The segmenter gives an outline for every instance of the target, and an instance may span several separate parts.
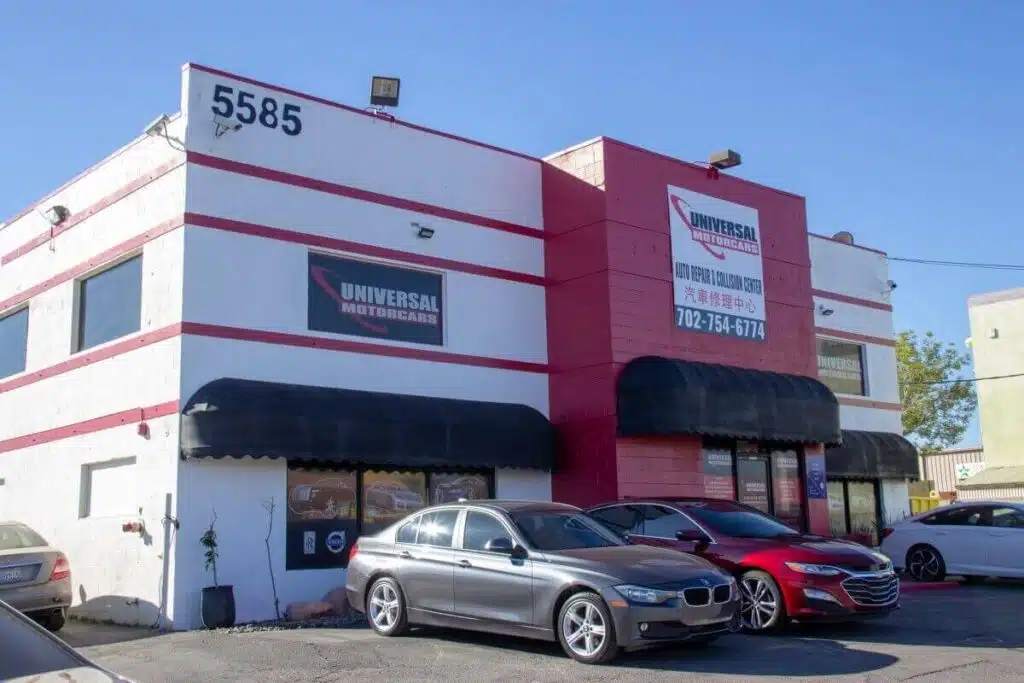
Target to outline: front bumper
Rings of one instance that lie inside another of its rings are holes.
[[[72,595],[71,582],[69,578],[65,578],[43,584],[11,588],[0,588],[0,599],[6,602],[19,611],[26,614],[35,614],[48,613],[69,608],[72,602]]]
[[[734,592],[727,601],[697,607],[688,605],[678,598],[658,605],[647,605],[628,602],[614,589],[608,588],[602,594],[612,613],[618,645],[627,650],[638,650],[660,645],[701,639],[738,631],[740,627],[740,602],[738,592]]]
[[[835,577],[811,577],[795,574],[784,582],[788,616],[796,621],[848,621],[883,617],[900,608],[900,591],[899,578],[892,572],[864,572],[850,575],[846,574]]]

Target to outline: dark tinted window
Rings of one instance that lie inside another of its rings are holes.
[[[398,543],[403,543],[412,544],[416,543],[417,532],[419,527],[420,519],[421,518],[417,517],[400,528],[397,534],[396,539]]]
[[[467,514],[464,532],[463,548],[469,550],[483,551],[487,542],[496,538],[509,538],[509,533],[501,522],[494,516],[486,513],[470,511]]]
[[[142,256],[137,256],[80,282],[78,309],[78,325],[77,352],[138,331],[141,325]]]
[[[984,515],[984,508],[976,507],[961,507],[953,509],[944,510],[921,520],[922,524],[942,526],[980,526],[985,524]]]
[[[754,510],[724,501],[714,502],[688,502],[680,505],[686,512],[701,524],[724,535],[739,538],[775,538],[781,536],[791,536],[799,532],[774,518]]]
[[[513,522],[530,544],[537,549],[549,551],[626,545],[626,541],[602,524],[582,513],[550,511],[552,512],[521,512],[512,515]]]
[[[82,658],[9,608],[0,605],[0,638],[3,654],[0,658],[0,680],[6,680],[34,676],[50,672],[81,667],[89,665]]]
[[[37,533],[31,529],[21,524],[0,524],[0,551],[13,550],[17,550],[26,548],[47,546],[47,542]]]
[[[26,362],[29,311],[27,307],[16,312],[0,317],[0,378],[25,371]]]
[[[593,517],[611,529],[621,534],[640,534],[642,529],[640,512],[636,505],[616,505],[588,513]]]
[[[679,530],[696,530],[697,526],[679,512],[666,507],[654,505],[642,505],[643,515],[643,528],[642,535],[646,536],[673,539]]]
[[[993,509],[991,523],[993,527],[1024,529],[1024,512],[1014,508],[1002,507]]]
[[[417,535],[417,544],[441,547],[451,547],[454,534],[454,528],[459,512],[455,510],[444,510],[423,515],[420,522],[419,531]]]

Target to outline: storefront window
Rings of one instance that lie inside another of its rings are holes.
[[[357,536],[357,473],[353,471],[325,471],[290,469],[287,476],[286,551],[286,569],[313,569],[334,567],[344,564],[348,548]]]
[[[771,454],[774,512],[775,516],[793,528],[804,529],[804,520],[800,471],[798,453],[794,450],[775,450]]]
[[[733,458],[731,444],[716,444],[708,442],[704,444],[702,451],[702,466],[704,485],[704,495],[709,498],[735,500],[736,494],[734,475]]]
[[[772,512],[769,496],[769,473],[768,458],[760,455],[737,455],[736,469],[737,473],[738,501],[769,514]]]
[[[830,527],[831,534],[836,537],[841,537],[847,535],[849,531],[847,523],[846,511],[847,507],[845,486],[843,481],[836,480],[829,483],[827,489],[828,495]]]
[[[329,470],[306,469],[300,466],[290,466],[287,477],[286,570],[320,569],[346,566],[350,548],[360,535],[376,533],[396,521],[430,504],[489,498],[493,496],[493,473],[485,471],[408,471],[388,472],[359,469]]]
[[[427,475],[422,472],[390,472],[368,471],[363,474],[363,490],[362,533],[367,534],[375,533],[411,513],[424,507],[427,503]]]
[[[851,533],[869,535],[873,542],[877,544],[877,501],[875,483],[868,481],[848,481],[846,484],[849,509],[850,529]]]

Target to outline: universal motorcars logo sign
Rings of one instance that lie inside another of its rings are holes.
[[[668,189],[676,327],[690,331],[764,341],[766,320],[760,231],[757,211],[752,208],[669,185]]]

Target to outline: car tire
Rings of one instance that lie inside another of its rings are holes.
[[[42,621],[44,627],[51,632],[59,632],[66,624],[66,615],[63,609],[59,611],[46,616]]]
[[[775,631],[782,627],[787,622],[786,609],[782,593],[773,577],[767,573],[759,570],[749,570],[740,577],[741,609],[743,631],[749,633],[767,633]]]
[[[946,567],[941,553],[931,545],[922,544],[911,547],[908,551],[905,564],[906,572],[915,582],[940,582],[946,579]]]
[[[409,631],[408,615],[403,593],[398,582],[388,576],[373,581],[367,593],[365,612],[367,621],[372,629],[379,635],[387,637],[394,637],[402,635]]]
[[[609,662],[618,654],[619,648],[613,619],[609,609],[601,597],[595,593],[587,591],[574,594],[564,603],[559,611],[556,624],[556,629],[559,642],[566,654],[576,661],[587,664],[603,664]],[[594,643],[596,636],[601,638],[598,643]]]

